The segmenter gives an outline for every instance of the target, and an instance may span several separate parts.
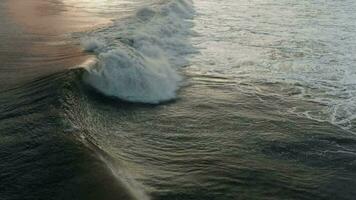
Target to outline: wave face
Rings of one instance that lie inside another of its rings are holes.
[[[83,46],[86,51],[94,52],[97,56],[97,62],[87,68],[87,72],[84,77],[86,83],[87,83],[105,95],[119,98],[126,101],[157,104],[161,102],[170,100],[175,98],[182,79],[175,69],[188,64],[185,55],[194,51],[189,42],[188,37],[191,33],[192,23],[187,20],[192,19],[194,12],[192,2],[188,0],[173,0],[168,2],[152,6],[139,9],[134,16],[126,19],[114,22],[113,26],[87,35],[82,41]]]

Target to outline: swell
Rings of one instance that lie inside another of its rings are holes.
[[[136,180],[132,178],[129,172],[123,168],[123,162],[112,156],[106,149],[107,147],[101,145],[93,135],[100,133],[101,121],[90,125],[86,120],[88,113],[93,112],[88,108],[92,106],[87,98],[99,95],[82,83],[82,76],[85,70],[81,69],[74,69],[49,75],[1,92],[0,123],[0,135],[1,139],[0,156],[4,162],[2,166],[5,171],[0,170],[3,183],[0,193],[0,198],[11,199],[21,199],[24,195],[31,199],[123,199],[150,199]],[[11,187],[4,185],[15,185],[25,188],[19,193],[15,193]],[[35,174],[39,170],[47,174]],[[101,135],[95,135],[102,139],[106,139]],[[95,189],[91,189],[92,185],[97,185]],[[61,186],[68,189],[62,191]],[[47,195],[55,193],[55,197]],[[36,183],[30,187],[27,186]]]
[[[114,99],[108,98],[82,82],[82,76],[87,72],[83,69],[79,68],[77,69],[73,69],[65,73],[65,77],[62,81],[64,83],[60,89],[61,97],[61,104],[60,104],[62,112],[59,113],[59,117],[62,119],[61,126],[74,142],[78,142],[91,152],[95,156],[97,160],[105,166],[107,172],[116,180],[116,184],[120,192],[121,199],[145,200],[150,199],[142,184],[135,179],[130,172],[130,170],[125,168],[125,161],[114,156],[110,150],[110,146],[106,146],[105,128],[106,124],[105,120],[90,120],[100,109],[98,104],[108,104],[112,107],[111,103],[125,104],[125,107],[130,106],[125,102]]]

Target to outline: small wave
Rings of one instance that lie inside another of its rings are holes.
[[[86,51],[94,52],[97,56],[97,63],[87,68],[87,72],[84,77],[85,82],[104,94],[132,102],[149,103],[155,104],[176,98],[176,92],[179,88],[182,78],[176,71],[177,67],[188,65],[185,55],[194,52],[188,38],[191,33],[190,29],[192,24],[188,19],[192,18],[194,14],[192,2],[188,0],[172,0],[167,3],[149,7],[142,8],[132,17],[123,21],[116,22],[105,30],[92,33],[84,38],[82,43],[83,47]]]

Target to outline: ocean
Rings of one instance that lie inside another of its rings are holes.
[[[0,200],[226,200],[239,199],[352,200],[356,198],[356,11],[356,1],[308,0],[124,0],[3,0],[0,6]]]

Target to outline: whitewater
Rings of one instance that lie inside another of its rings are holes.
[[[157,103],[174,99],[177,91],[181,83],[181,77],[176,69],[188,64],[183,55],[193,51],[193,47],[189,43],[188,38],[191,33],[190,29],[193,23],[187,20],[192,19],[194,12],[192,2],[183,0],[178,1],[172,1],[159,5],[141,8],[133,16],[126,19],[117,21],[110,27],[99,33],[95,32],[91,34],[82,40],[83,48],[87,51],[94,52],[97,56],[97,62],[88,67],[88,72],[85,77],[85,81],[100,91],[109,96],[117,97],[121,99],[134,102],[151,103]]]

